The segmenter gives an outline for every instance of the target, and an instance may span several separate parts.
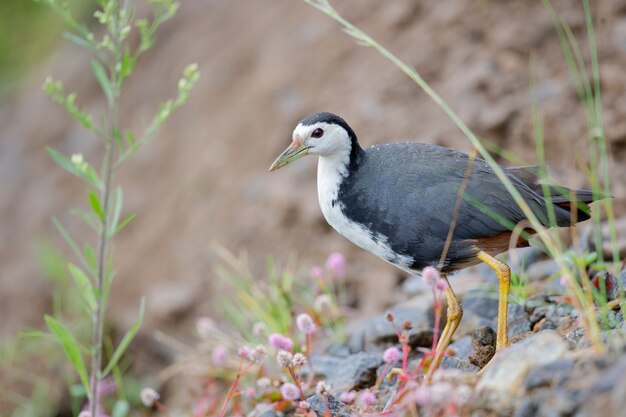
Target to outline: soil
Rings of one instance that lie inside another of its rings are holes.
[[[392,290],[406,275],[349,243],[327,226],[318,207],[315,182],[316,162],[312,157],[270,175],[267,170],[274,158],[287,146],[297,121],[311,112],[325,110],[340,114],[352,125],[364,146],[399,140],[431,142],[468,151],[470,144],[438,107],[413,82],[372,49],[358,46],[337,24],[300,1],[189,0],[182,3],[179,14],[159,31],[156,47],[142,58],[123,95],[122,123],[139,133],[153,115],[156,103],[172,96],[184,65],[197,61],[202,76],[188,103],[168,120],[155,140],[118,174],[117,183],[124,187],[126,208],[139,216],[119,237],[115,247],[118,269],[108,316],[112,323],[126,328],[134,318],[141,295],[147,295],[147,316],[142,332],[148,336],[155,328],[181,338],[192,334],[195,317],[216,313],[215,301],[223,291],[214,274],[218,261],[213,245],[221,245],[234,252],[246,251],[253,271],[261,271],[268,254],[283,263],[296,256],[303,269],[322,262],[331,250],[345,252],[362,314],[379,312],[391,303]],[[526,164],[536,162],[531,111],[529,61],[534,58],[538,107],[544,122],[547,160],[555,180],[572,187],[589,186],[578,164],[586,155],[587,125],[548,13],[540,2],[447,0],[398,0],[391,2],[363,0],[335,3],[341,13],[419,71],[432,86],[479,136],[502,146]],[[67,91],[77,91],[79,104],[96,113],[106,105],[89,68],[89,56],[80,48],[63,43],[47,61],[27,75],[20,90],[0,104],[0,214],[4,222],[0,232],[0,293],[1,339],[9,337],[25,326],[42,326],[42,315],[51,309],[53,285],[45,279],[34,254],[35,242],[46,235],[63,247],[50,222],[55,215],[77,233],[67,209],[86,206],[83,185],[55,166],[44,152],[49,145],[67,154],[82,152],[91,163],[100,158],[98,142],[74,123],[40,91],[47,74],[64,81]],[[621,0],[593,2],[602,83],[605,127],[611,156],[609,173],[614,180],[613,196],[618,218],[625,215],[626,141],[626,5]],[[557,0],[553,4],[571,28],[588,57],[582,9],[578,0]]]

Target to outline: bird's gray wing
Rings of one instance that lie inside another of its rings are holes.
[[[454,209],[469,161],[467,155],[450,149],[428,144],[407,143],[384,146],[368,149],[359,169],[348,177],[340,189],[340,197],[345,203],[344,213],[350,218],[363,225],[377,235],[384,236],[394,252],[414,258],[416,270],[428,265],[437,264],[452,222]],[[509,230],[526,217],[484,160],[475,159],[458,215],[447,263],[464,262],[475,256],[476,252],[470,241],[478,238],[495,236]],[[543,205],[543,199],[527,187],[520,180],[510,176],[516,187],[534,211],[540,212]]]

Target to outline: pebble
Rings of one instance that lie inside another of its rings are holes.
[[[533,368],[564,358],[568,351],[568,345],[556,332],[548,330],[530,336],[518,343],[510,346],[498,353],[486,369],[476,388],[479,394],[481,404],[492,410],[512,410],[516,399],[520,392],[528,372]]]
[[[320,394],[316,394],[306,399],[312,409],[318,417],[327,417],[326,411],[330,411],[330,416],[337,417],[348,417],[349,413],[342,411],[345,404],[337,399],[332,395],[328,394],[327,397],[327,402]]]
[[[360,352],[344,357],[318,356],[312,357],[312,362],[316,375],[324,377],[331,387],[331,391],[335,394],[352,390],[367,388],[374,385],[376,378],[377,369],[383,364],[382,354],[379,352]]]

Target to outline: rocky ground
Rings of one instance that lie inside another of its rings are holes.
[[[483,283],[482,288],[462,292],[463,320],[456,339],[451,345],[440,370],[435,374],[426,398],[417,398],[419,416],[579,416],[620,415],[626,405],[626,327],[623,314],[619,309],[614,310],[602,327],[602,338],[607,345],[604,354],[594,350],[578,318],[578,312],[567,301],[564,288],[559,283],[509,305],[509,332],[510,346],[495,355],[497,298],[487,290],[492,285],[494,290],[497,282],[494,278]],[[313,359],[318,376],[329,383],[336,398],[343,392],[369,390],[390,369],[383,359],[383,351],[390,346],[399,346],[396,334],[385,313],[368,319],[352,328],[347,343],[340,345],[332,345]],[[409,343],[412,348],[408,369],[413,369],[422,357],[420,350],[431,348],[433,337],[433,299],[428,287],[422,284],[413,297],[389,310],[398,324],[407,319],[411,324]],[[399,382],[393,379],[383,383],[378,394],[378,404],[386,404]],[[350,416],[351,406],[335,399],[327,404],[333,415]],[[318,395],[310,398],[317,414],[323,416],[326,408]],[[624,286],[626,282],[626,269],[614,278]]]
[[[152,115],[156,103],[169,97],[185,64],[198,61],[202,77],[187,106],[171,118],[155,141],[119,174],[128,209],[139,215],[116,243],[118,270],[108,317],[113,329],[126,329],[133,320],[141,295],[147,296],[146,319],[138,340],[151,372],[163,368],[174,358],[155,347],[157,331],[185,340],[192,339],[196,317],[215,314],[224,289],[213,273],[220,262],[212,248],[217,243],[235,252],[247,251],[253,271],[262,271],[266,256],[273,255],[282,263],[295,256],[305,270],[336,249],[348,255],[352,299],[360,317],[371,317],[419,292],[419,284],[341,238],[325,224],[317,204],[314,161],[303,161],[283,172],[267,175],[268,165],[288,142],[295,123],[311,111],[328,110],[345,116],[365,146],[397,140],[419,140],[469,150],[469,144],[440,110],[412,82],[371,49],[358,47],[336,24],[298,0],[189,0],[182,3],[179,15],[160,30],[156,48],[145,55],[123,96],[123,122],[138,131]],[[538,110],[544,117],[547,160],[558,182],[577,188],[589,185],[577,162],[586,156],[587,125],[548,14],[540,2],[449,0],[396,0],[389,2],[358,0],[358,4],[336,1],[339,11],[416,68],[478,135],[512,152],[518,165],[535,162],[530,98],[530,54],[536,58]],[[96,145],[40,92],[43,81],[49,73],[65,82],[68,90],[78,92],[79,103],[95,113],[107,105],[89,71],[89,57],[77,47],[60,44],[58,51],[24,77],[21,87],[0,103],[0,275],[0,338],[7,342],[26,326],[42,327],[42,315],[52,310],[54,285],[44,277],[35,254],[36,242],[47,236],[64,248],[50,224],[51,216],[57,216],[77,233],[67,209],[86,204],[81,186],[50,162],[43,148],[50,145],[66,153],[81,152],[91,161],[100,156]],[[523,405],[514,412],[532,415],[535,408],[570,410],[582,413],[594,406],[619,406],[625,383],[616,381],[625,365],[617,347],[598,359],[561,338],[572,311],[556,307],[558,299],[540,290],[541,303],[516,305],[514,329],[535,331],[511,356],[545,345],[551,346],[555,358],[534,364],[513,382],[523,389]],[[621,0],[594,2],[605,121],[620,247],[626,249],[626,166],[622,162],[626,154],[626,8]],[[493,324],[488,301],[473,307],[469,289],[489,272],[477,268],[451,279],[465,296],[466,310],[456,356],[445,361],[468,371],[476,369],[469,359],[472,333],[481,326]],[[364,332],[355,331],[348,347],[326,354],[329,365],[345,354],[367,367],[365,385],[379,362],[378,326]],[[583,14],[578,0],[556,0],[553,4],[572,29],[587,56]],[[398,314],[410,316],[416,332],[428,324],[428,303],[399,308]],[[554,272],[554,264],[544,259],[526,266],[535,283]],[[576,385],[583,373],[593,390],[582,390]],[[511,397],[499,392],[492,403]],[[542,392],[560,393],[544,400]],[[416,343],[429,344],[426,333]],[[578,229],[585,236],[588,225]]]

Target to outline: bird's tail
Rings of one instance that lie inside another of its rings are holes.
[[[539,176],[539,166],[530,166],[528,167],[521,167],[507,168],[506,171],[520,180],[533,191],[543,198],[546,203],[549,201],[555,206],[555,213],[558,226],[568,226],[586,220],[590,219],[590,210],[589,203],[609,197],[608,196],[595,193],[591,190],[577,189],[573,190],[563,186],[552,184],[541,184]]]

